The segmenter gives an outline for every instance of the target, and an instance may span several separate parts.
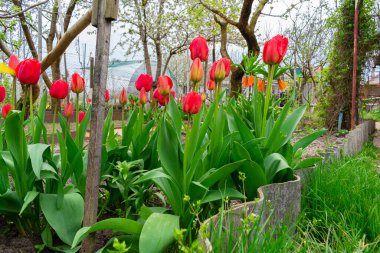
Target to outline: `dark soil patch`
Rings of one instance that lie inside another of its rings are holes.
[[[35,252],[34,245],[42,243],[36,238],[32,238],[32,239],[20,236],[14,224],[7,222],[3,216],[0,216],[0,252],[5,253],[26,253]]]

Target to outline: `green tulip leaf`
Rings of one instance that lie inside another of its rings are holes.
[[[82,227],[77,231],[71,244],[73,249],[77,245],[91,233],[102,230],[112,230],[115,232],[124,233],[133,235],[134,234],[140,234],[143,226],[142,224],[136,221],[128,219],[122,218],[112,218],[103,220],[96,223],[89,227]]]
[[[179,218],[180,217],[168,214],[152,213],[146,221],[142,229],[139,242],[139,247],[140,253],[150,253],[154,252],[158,253],[162,252],[175,241],[175,230],[180,228],[179,225]]]
[[[28,151],[32,166],[33,171],[38,179],[40,179],[40,175],[42,167],[42,165],[44,161],[44,153],[47,152],[49,156],[50,154],[50,145],[38,143],[39,144],[34,144],[28,145]]]
[[[63,195],[63,202],[61,208],[56,207],[60,197],[56,194],[50,194],[40,193],[40,203],[41,209],[46,219],[49,224],[55,231],[60,239],[67,244],[72,245],[76,232],[80,229],[83,219],[84,211],[84,201],[81,195],[77,193],[71,193]]]

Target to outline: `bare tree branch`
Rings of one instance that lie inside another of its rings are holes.
[[[8,57],[10,57],[12,53],[11,52],[4,43],[3,40],[0,40],[0,50],[4,52]]]
[[[207,9],[217,15],[224,19],[226,22],[234,26],[238,27],[239,25],[239,23],[231,19],[226,15],[220,11],[206,4],[203,0],[199,0],[200,5],[201,4]]]
[[[45,71],[57,58],[58,57],[63,54],[63,53],[74,39],[91,23],[92,10],[90,9],[72,26],[66,31],[53,50],[49,52],[49,53],[42,61],[42,71]]]
[[[69,26],[73,11],[74,11],[76,4],[79,1],[77,0],[71,0],[67,9],[66,14],[64,20],[63,29],[64,27],[64,32],[67,31],[68,27]]]
[[[269,0],[260,0],[258,5],[254,13],[253,14],[249,25],[251,30],[254,31],[259,17],[268,1]]]
[[[12,14],[8,15],[4,15],[0,16],[1,19],[6,19],[13,18],[19,15],[24,13],[29,10],[43,4],[47,3],[50,0],[44,0],[44,1],[34,4],[19,12]]]
[[[221,46],[220,51],[222,56],[231,60],[227,50],[227,27],[228,23],[225,21],[217,17],[217,15],[214,15],[214,18],[215,22],[219,24],[221,30],[220,34],[221,38],[221,42],[220,40]]]

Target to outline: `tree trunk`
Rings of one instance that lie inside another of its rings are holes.
[[[157,61],[156,72],[155,76],[155,80],[158,81],[159,76],[161,75],[162,65],[162,58],[161,43],[160,39],[156,41],[155,40],[155,45]]]
[[[146,69],[146,73],[152,76],[152,71],[150,59],[150,55],[149,53],[147,36],[146,29],[146,17],[145,4],[142,5],[141,8],[137,0],[134,0],[134,2],[137,14],[138,20],[138,27],[141,41],[143,46],[144,58],[144,62]]]

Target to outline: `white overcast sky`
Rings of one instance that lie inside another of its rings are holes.
[[[259,19],[259,22],[257,26],[258,33],[265,34],[270,34],[268,35],[273,36],[284,31],[289,23],[286,19],[274,17],[266,16],[261,15]],[[80,55],[82,59],[83,55],[84,49],[84,44],[86,44],[86,58],[90,57],[90,54],[94,55],[96,44],[96,28],[90,25],[79,35],[80,47]],[[67,58],[69,65],[70,70],[75,70],[80,68],[78,57],[77,48],[77,43],[75,40],[70,46],[67,51]],[[280,0],[273,4],[272,3],[273,8],[271,14],[278,15],[284,12],[284,11],[291,2],[297,2],[300,0],[285,1],[287,0]],[[117,47],[110,56],[110,59],[116,59],[125,60],[124,54],[125,52],[119,47]],[[113,31],[111,35],[111,50],[114,48],[118,41],[121,32]],[[264,9],[263,13],[269,13],[271,9],[269,3]],[[135,59],[142,59],[142,55],[141,53],[134,56]],[[319,0],[312,0],[311,2],[314,4],[319,4]],[[74,17],[70,24],[73,24],[75,21]],[[330,2],[334,2],[333,0]]]

